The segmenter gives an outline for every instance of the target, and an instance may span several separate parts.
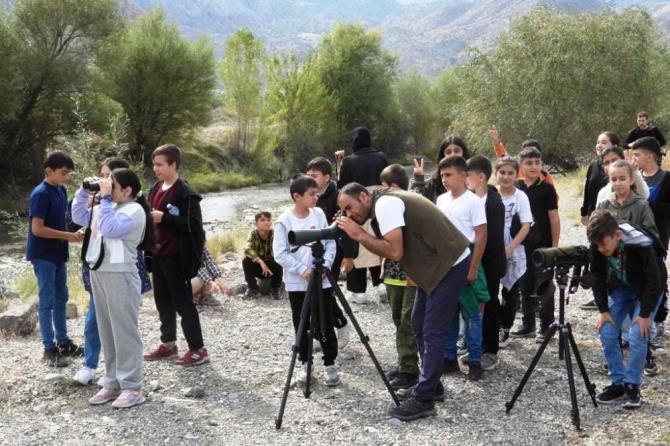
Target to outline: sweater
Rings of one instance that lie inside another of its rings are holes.
[[[661,272],[661,261],[654,249],[652,239],[625,222],[619,226],[623,233],[622,240],[624,244],[624,252],[621,269],[625,272],[626,282],[640,301],[641,307],[639,317],[647,318],[655,308],[664,288],[663,280]],[[596,245],[592,245],[590,250],[592,258],[591,269],[593,276],[593,292],[595,301],[601,314],[609,311],[608,300],[608,293],[620,286],[626,286],[614,276],[609,260],[599,252]]]
[[[626,146],[634,142],[643,137],[654,137],[658,142],[661,147],[665,145],[666,141],[663,135],[657,127],[650,125],[643,129],[636,127],[629,131],[625,141]]]
[[[358,182],[364,186],[379,185],[381,172],[389,163],[384,153],[376,149],[370,148],[371,140],[369,132],[365,127],[360,127],[353,130],[352,143],[352,155],[347,156],[343,161],[341,167],[337,186],[341,188],[352,182]]]
[[[616,217],[619,222],[628,222],[639,226],[648,231],[656,237],[659,237],[659,232],[655,222],[654,216],[650,207],[646,200],[638,195],[632,194],[623,204],[618,204],[612,192],[610,199],[598,204],[598,209],[606,209]]]
[[[588,168],[584,185],[583,202],[580,211],[580,216],[588,216],[596,209],[598,193],[604,187],[608,184],[609,180],[604,171],[601,161],[598,159],[590,164]]]

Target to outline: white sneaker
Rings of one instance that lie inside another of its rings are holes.
[[[350,301],[353,303],[358,304],[366,304],[369,302],[365,293],[351,293]]]
[[[380,283],[379,285],[375,287],[378,297],[378,299],[380,303],[384,303],[388,302],[387,292],[386,287],[383,283]]]
[[[324,371],[325,384],[330,387],[338,386],[341,382],[340,376],[335,365],[331,365],[329,366],[325,366]]]
[[[351,333],[352,329],[349,321],[344,327],[337,329],[338,349],[342,349],[347,346],[350,340]]]
[[[91,384],[96,374],[96,369],[89,368],[85,366],[82,366],[73,377],[73,380],[82,385],[87,385]]]
[[[296,384],[299,385],[304,386],[307,381],[307,367],[308,365],[306,361],[305,363],[303,363],[299,371],[298,372],[296,380]]]

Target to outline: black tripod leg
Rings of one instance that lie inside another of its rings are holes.
[[[308,334],[308,349],[307,356],[308,360],[307,367],[307,379],[303,393],[306,398],[310,398],[311,392],[311,385],[313,369],[313,345],[317,330],[318,316],[319,308],[322,307],[321,302],[322,284],[321,277],[313,271],[312,275],[310,278],[305,296],[305,300],[309,300],[310,310],[310,320]]]
[[[300,320],[292,348],[292,354],[286,380],[283,391],[278,414],[275,420],[275,425],[276,429],[280,429],[283,421],[283,416],[286,404],[291,381],[293,374],[296,361],[305,326],[310,309],[310,300],[305,298],[301,309]],[[308,292],[311,286],[308,283]],[[311,351],[307,353],[311,355]]]
[[[400,406],[400,402],[375,355],[369,344],[369,340],[368,336],[364,334],[358,322],[353,313],[351,308],[330,271],[326,269],[326,275],[332,286],[332,288],[346,314],[349,316],[349,320],[354,327],[361,341],[365,347],[379,374],[382,379],[396,406]]]
[[[578,408],[576,392],[572,363],[570,352],[569,331],[567,327],[562,328],[563,336],[564,355],[569,386],[572,409],[571,412],[573,425],[575,426],[577,430],[581,430],[580,423],[579,408]]]
[[[512,409],[516,401],[521,394],[525,385],[530,377],[537,363],[556,332],[558,326],[554,322],[550,327],[548,332],[543,342],[536,353],[531,362],[515,391],[512,397],[512,399],[505,404],[507,414]]]
[[[594,407],[597,407],[596,394],[596,386],[591,382],[589,378],[585,367],[572,332],[571,325],[568,323],[566,323],[568,338],[571,347],[584,382],[586,388],[592,400]]]

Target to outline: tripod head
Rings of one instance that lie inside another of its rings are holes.
[[[295,252],[302,247],[310,247],[312,252],[312,258],[315,271],[323,271],[325,263],[324,257],[325,251],[323,244],[319,241],[315,241],[315,242],[300,244],[291,249],[291,252]]]

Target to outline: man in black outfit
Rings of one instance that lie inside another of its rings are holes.
[[[642,111],[637,114],[636,122],[637,126],[628,133],[625,142],[626,147],[643,137],[654,137],[658,142],[661,147],[665,146],[666,141],[660,130],[651,124],[647,112]]]

